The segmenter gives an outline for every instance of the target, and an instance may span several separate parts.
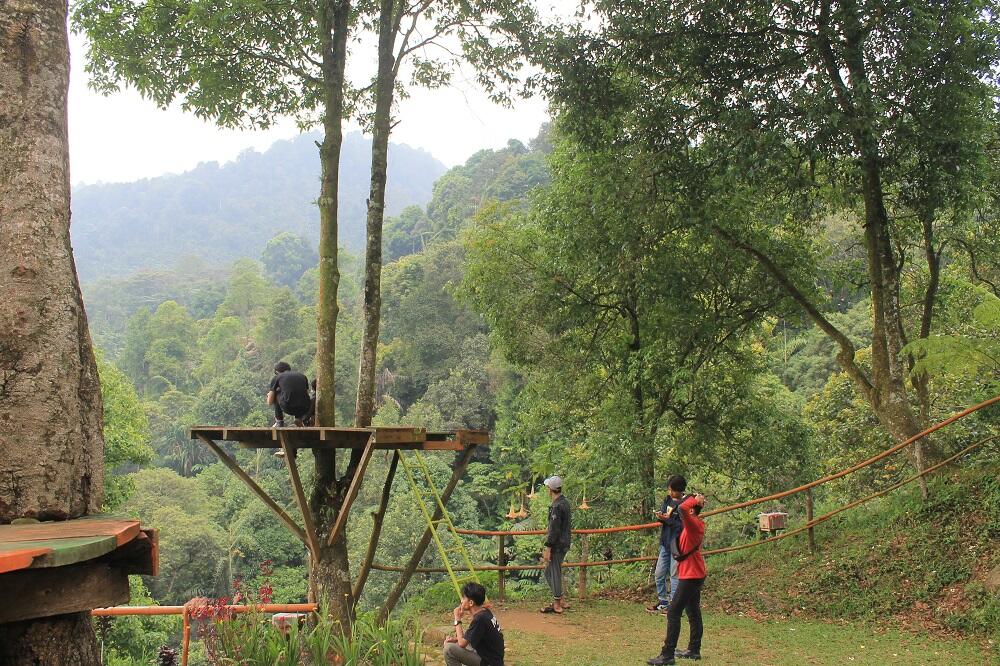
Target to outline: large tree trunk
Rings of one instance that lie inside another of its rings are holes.
[[[841,342],[842,352],[838,360],[870,403],[873,412],[887,431],[899,442],[920,432],[919,423],[909,402],[907,391],[907,369],[901,353],[905,345],[903,320],[899,300],[901,271],[893,250],[882,182],[881,155],[876,130],[878,118],[865,61],[864,44],[867,35],[855,2],[846,2],[841,8],[841,33],[834,48],[831,2],[825,0],[820,5],[817,45],[841,112],[850,122],[851,136],[860,170],[864,208],[864,238],[873,309],[871,372],[870,382],[860,371],[853,356]],[[907,452],[918,471],[923,469],[922,442]],[[844,60],[837,60],[838,49]],[[847,72],[847,81],[843,79],[842,72]],[[922,483],[922,489],[926,495],[926,485]]]
[[[379,27],[378,63],[371,163],[370,191],[368,201],[364,301],[364,326],[360,358],[355,420],[356,427],[370,426],[375,407],[375,378],[377,362],[376,353],[379,339],[381,298],[380,283],[382,264],[382,237],[384,217],[388,146],[391,129],[391,113],[396,75],[396,61],[394,46],[397,29],[394,18],[395,0],[381,0]]]
[[[0,497],[0,524],[19,517],[65,519],[99,511],[102,502],[103,466],[102,405],[99,382],[70,244],[70,195],[67,132],[67,100],[69,64],[66,2],[55,0],[10,0],[0,4],[0,327]],[[0,627],[0,661],[15,663],[97,664],[96,641],[87,616],[70,615]]]
[[[344,109],[344,83],[350,8],[350,0],[328,0],[322,3],[318,19],[322,51],[324,82],[324,137],[320,150],[321,167],[320,218],[320,266],[318,314],[317,379],[316,425],[335,426],[335,389],[336,325],[339,312],[338,299],[339,278],[338,255],[338,203],[339,165],[342,142],[342,121]],[[346,630],[350,627],[352,606],[350,576],[344,530],[331,546],[326,546],[326,539],[342,506],[347,484],[337,480],[335,450],[314,449],[316,468],[309,506],[322,546],[310,561],[309,586],[311,599],[325,605],[331,617],[341,621]],[[356,462],[348,467],[347,479]]]
[[[36,666],[45,665],[74,666],[95,666],[101,663],[99,650],[89,613],[75,613],[36,620],[0,625],[0,664],[7,666]]]

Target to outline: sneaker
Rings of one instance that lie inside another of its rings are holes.
[[[283,420],[276,419],[272,425],[269,427],[274,428],[281,428],[285,427],[285,424]]]
[[[666,604],[659,603],[651,606],[646,607],[647,612],[653,613],[666,614],[669,606]]]
[[[283,449],[277,449],[273,454],[274,457],[281,458],[285,458],[285,453]]]
[[[647,664],[650,666],[668,666],[676,664],[676,663],[673,657],[669,657],[665,655],[661,654],[653,658],[647,660]]]
[[[689,650],[676,650],[675,653],[675,657],[679,659],[700,660],[701,658],[700,653]]]

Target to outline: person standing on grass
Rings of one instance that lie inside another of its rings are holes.
[[[681,532],[683,525],[679,512],[677,511],[686,488],[686,479],[680,475],[672,475],[668,481],[668,494],[664,499],[659,511],[654,512],[655,518],[661,522],[660,548],[654,574],[658,598],[657,604],[647,607],[647,611],[666,614],[670,603],[676,592],[679,583],[678,574],[678,563],[671,557],[671,544]],[[669,593],[667,587],[668,576],[670,581]]]
[[[562,563],[570,547],[571,535],[571,511],[569,503],[562,493],[563,480],[558,476],[551,476],[543,482],[548,489],[552,502],[549,510],[547,531],[542,556],[542,562],[545,566],[545,577],[553,596],[553,603],[541,609],[543,613],[563,613],[566,607],[563,601],[562,578]]]
[[[443,651],[446,666],[504,666],[504,639],[501,627],[490,609],[484,607],[486,596],[485,588],[477,583],[471,582],[464,585],[461,591],[461,603],[453,611],[455,635],[446,638]],[[471,619],[468,630],[463,629],[463,619],[467,614]]]
[[[700,602],[701,591],[706,577],[706,568],[701,549],[706,526],[699,516],[705,503],[704,495],[697,494],[687,497],[678,508],[684,527],[676,542],[677,554],[673,557],[678,561],[679,585],[667,612],[667,633],[660,655],[646,661],[649,666],[660,666],[676,664],[675,658],[699,660],[703,630]],[[680,632],[680,617],[685,611],[690,625],[690,635],[687,650],[676,650]]]
[[[267,405],[274,407],[275,420],[272,427],[285,427],[284,417],[286,413],[293,416],[295,426],[303,426],[303,418],[309,413],[312,402],[309,393],[309,382],[304,374],[293,371],[287,362],[281,361],[274,366],[274,376],[270,384],[266,398]]]

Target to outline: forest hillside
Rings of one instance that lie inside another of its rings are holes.
[[[266,241],[283,230],[302,235],[315,242],[319,233],[316,200],[319,190],[318,133],[308,133],[291,140],[277,141],[266,152],[247,151],[228,164],[204,163],[188,172],[125,183],[87,185],[74,188],[72,199],[72,236],[78,271],[83,282],[114,275],[126,275],[141,269],[168,267],[185,257],[197,257],[214,264],[226,264],[240,257],[258,257]],[[369,186],[370,139],[356,132],[345,135],[341,160],[341,244],[355,250],[364,246],[365,203]],[[388,214],[396,214],[408,206],[428,203],[433,183],[445,170],[445,166],[425,151],[394,143],[389,150],[389,177],[386,198]]]

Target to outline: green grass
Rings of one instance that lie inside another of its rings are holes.
[[[971,666],[989,663],[989,658],[978,642],[924,637],[897,630],[879,631],[869,627],[791,618],[779,621],[761,620],[710,611],[704,614],[703,662],[707,665],[744,664],[759,666],[791,666],[837,664],[884,666],[893,665],[956,664]],[[547,666],[551,664],[580,664],[588,666],[621,666],[644,663],[647,658],[659,653],[665,633],[665,619],[645,612],[639,604],[614,601],[593,601],[582,604],[578,602],[572,610],[561,617],[543,616],[534,621],[535,607],[516,606],[496,610],[504,630],[509,666]],[[685,620],[682,625],[680,648],[686,647],[688,626]],[[429,619],[436,627],[443,624],[441,614]]]

